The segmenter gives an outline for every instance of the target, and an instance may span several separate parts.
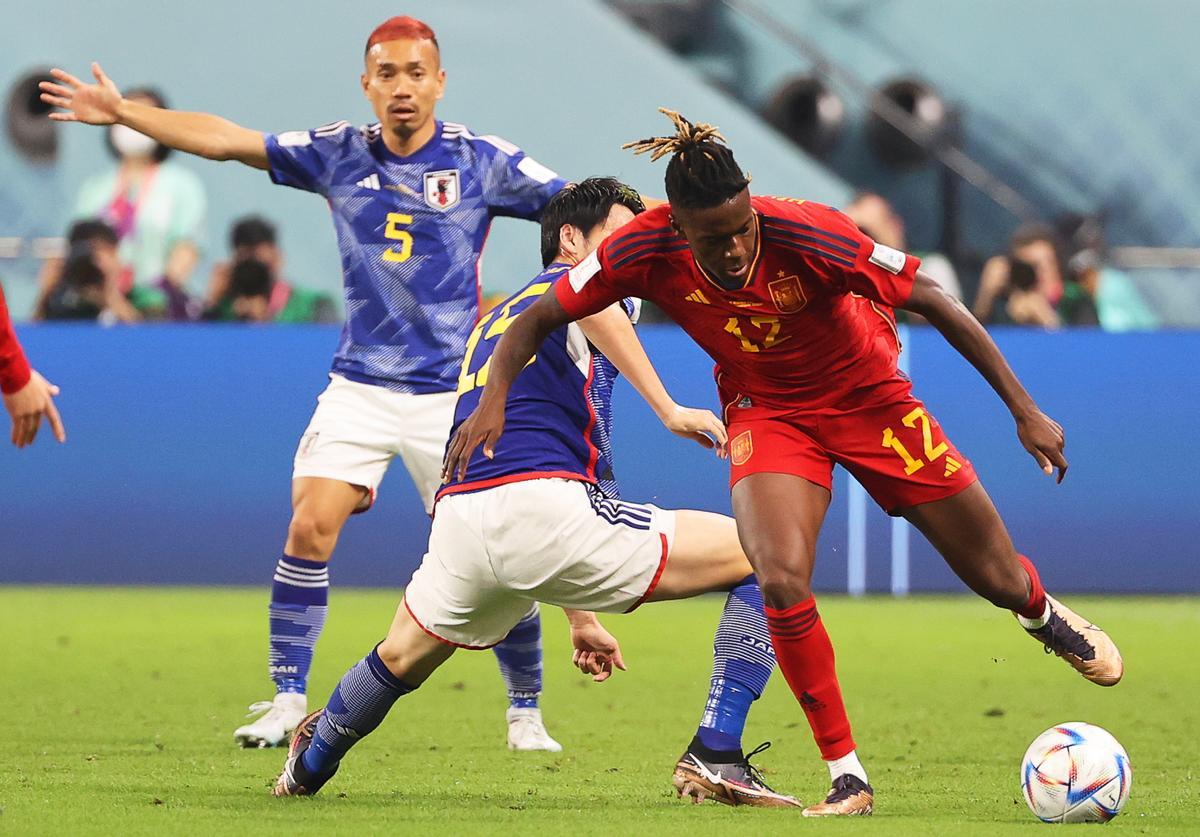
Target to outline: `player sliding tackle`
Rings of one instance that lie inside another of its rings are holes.
[[[782,673],[805,711],[834,783],[825,802],[805,809],[805,815],[869,814],[874,794],[856,751],[835,671],[833,647],[819,616],[810,586],[818,533],[829,504],[833,464],[849,470],[888,514],[904,516],[924,534],[968,587],[994,604],[1013,611],[1024,629],[1095,684],[1113,685],[1122,678],[1122,657],[1105,633],[1045,593],[1032,561],[1016,552],[1004,525],[966,458],[956,450],[897,370],[895,338],[886,332],[888,308],[903,308],[925,317],[983,375],[1012,413],[1020,441],[1049,476],[1057,466],[1060,482],[1067,469],[1062,428],[1038,409],[979,322],[919,270],[919,259],[874,243],[838,211],[816,203],[750,195],[746,177],[716,129],[665,110],[676,133],[630,144],[637,152],[670,157],[665,179],[669,205],[650,210],[617,232],[523,313],[493,351],[487,384],[476,412],[460,424],[447,451],[447,471],[460,479],[477,467],[476,449],[502,451],[506,438],[506,402],[518,374],[547,336],[628,296],[654,301],[718,363],[717,382],[728,432],[733,507],[741,541],[761,583],[773,644]]]
[[[669,398],[634,334],[630,320],[637,310],[636,300],[618,300],[588,318],[554,331],[508,393],[509,431],[501,444],[472,460],[471,480],[450,480],[439,492],[428,552],[413,576],[386,638],[342,678],[325,708],[302,720],[274,792],[278,796],[314,794],[333,776],[348,749],[378,726],[396,700],[421,685],[457,648],[490,648],[542,601],[567,608],[576,665],[599,681],[625,667],[618,644],[589,611],[628,612],[646,601],[677,599],[715,590],[730,590],[714,643],[715,659],[710,691],[699,730],[675,769],[677,790],[699,802],[708,795],[728,804],[798,807],[797,800],[774,792],[762,781],[741,751],[741,735],[750,703],[760,695],[774,666],[759,590],[729,517],[698,511],[673,511],[617,500],[609,435],[614,366],[627,376],[670,430],[709,447],[725,441],[724,429],[712,412],[681,408]],[[542,218],[544,272],[481,320],[469,338],[459,380],[455,420],[460,423],[476,406],[492,366],[491,354],[503,332],[608,234],[645,208],[637,194],[611,178],[594,178],[566,189],[551,200]]]
[[[283,744],[307,712],[306,685],[315,647],[328,613],[329,563],[341,530],[352,513],[369,510],[381,480],[396,455],[403,460],[428,512],[432,507],[456,398],[454,391],[464,343],[478,317],[478,263],[489,226],[495,215],[535,219],[565,181],[508,142],[434,118],[447,81],[436,36],[427,25],[410,17],[395,17],[378,26],[367,39],[360,84],[379,121],[357,130],[343,120],[313,130],[265,134],[208,114],[175,112],[128,101],[95,63],[91,85],[59,69],[51,71],[57,82],[42,82],[43,101],[64,109],[49,118],[99,125],[123,124],[174,148],[215,160],[234,160],[269,173],[274,182],[323,195],[333,212],[344,271],[347,319],[327,386],[297,449],[292,478],[293,511],[283,552],[275,562],[269,614],[269,673],[277,689],[273,699],[250,706],[266,714],[234,731],[235,740],[246,747]],[[506,714],[508,747],[521,750],[562,750],[545,730],[538,705],[542,676],[540,621],[535,610],[495,650],[511,701]]]

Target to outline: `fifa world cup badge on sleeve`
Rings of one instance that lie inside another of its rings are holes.
[[[438,210],[446,210],[458,204],[461,196],[460,187],[460,175],[458,169],[428,172],[424,176],[424,195],[426,203],[432,208]]]
[[[745,464],[751,457],[753,453],[753,442],[750,430],[746,430],[730,441],[730,458],[733,465],[739,466]]]
[[[905,254],[898,250],[881,244],[875,243],[869,259],[871,263],[893,274],[899,274],[904,267],[905,261]]]
[[[568,279],[572,289],[578,294],[591,277],[599,271],[601,266],[599,261],[598,250],[595,250],[568,272]]]
[[[806,306],[807,300],[802,288],[799,277],[795,275],[783,276],[780,270],[780,278],[770,282],[768,287],[772,300],[779,311],[786,314],[796,313]]]

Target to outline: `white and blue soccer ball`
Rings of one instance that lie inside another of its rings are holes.
[[[1132,770],[1127,753],[1112,735],[1100,727],[1080,722],[1070,722],[1054,726],[1037,737],[1025,753],[1021,771],[1022,790],[1029,808],[1041,821],[1057,823],[1106,822],[1118,815],[1128,798],[1132,781]]]

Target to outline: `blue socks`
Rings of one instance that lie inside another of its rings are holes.
[[[347,672],[336,686],[322,715],[318,720],[311,743],[302,756],[303,765],[311,773],[321,775],[330,772],[352,746],[379,726],[396,700],[415,689],[394,676],[386,667],[378,655],[376,648]]]
[[[270,607],[270,640],[269,671],[278,692],[305,693],[314,648],[326,620],[328,595],[328,569],[325,563],[296,558],[283,554],[278,562],[275,570]]]
[[[749,575],[730,591],[714,639],[714,662],[710,684],[710,690],[696,738],[708,750],[721,752],[741,750],[741,739],[750,705],[762,694],[776,662],[764,612],[763,597],[755,576]]]
[[[540,617],[536,603],[531,610],[493,650],[497,659],[502,677],[506,685],[511,708],[536,708],[542,687],[542,650]]]

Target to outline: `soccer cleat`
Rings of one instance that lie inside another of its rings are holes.
[[[1116,686],[1123,674],[1123,660],[1116,646],[1103,630],[1075,613],[1047,594],[1046,599],[1049,606],[1049,617],[1044,627],[1033,629],[1026,628],[1027,632],[1045,646],[1047,653],[1053,653],[1064,659],[1084,677],[1094,683],[1104,686]]]
[[[509,707],[506,713],[507,728],[507,745],[510,750],[523,751],[535,751],[562,752],[562,746],[549,735],[545,728],[539,708],[523,708]]]
[[[676,764],[672,781],[680,798],[688,796],[695,805],[709,798],[730,806],[745,805],[763,807],[801,807],[801,802],[795,798],[777,793],[766,784],[758,770],[748,760],[769,748],[771,743],[766,742],[737,761],[725,763],[712,762],[689,750],[682,755]]]
[[[271,791],[274,797],[297,796],[310,796],[316,794],[326,782],[337,773],[337,765],[325,775],[318,776],[309,772],[303,763],[302,756],[310,745],[318,719],[324,713],[323,708],[305,716],[296,728],[292,738],[284,768]]]
[[[806,817],[847,816],[867,816],[873,813],[873,790],[870,785],[852,774],[843,774],[833,781],[831,790],[824,801],[805,808],[802,813]]]
[[[279,746],[286,744],[292,733],[307,713],[307,700],[305,694],[278,692],[273,701],[263,701],[252,704],[249,708],[251,716],[257,713],[265,713],[256,720],[235,730],[234,736],[237,743],[246,748],[265,748]]]

